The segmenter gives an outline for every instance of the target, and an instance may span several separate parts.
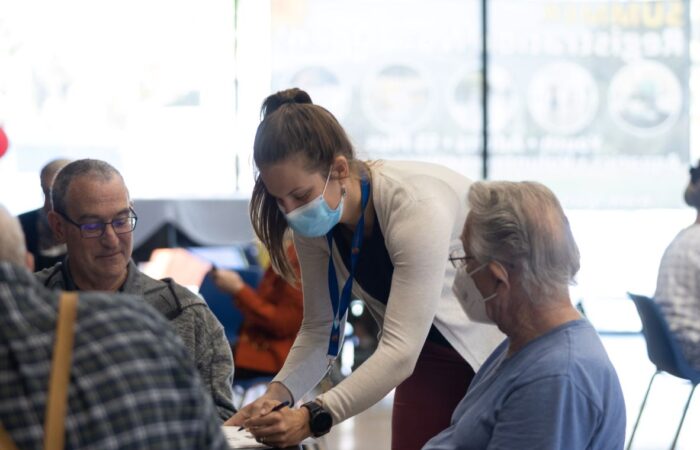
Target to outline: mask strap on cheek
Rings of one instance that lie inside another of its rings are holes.
[[[470,277],[481,270],[489,264],[487,263],[485,263],[479,266],[475,269],[467,273]]]
[[[332,173],[332,166],[331,169],[330,168],[329,173],[326,180],[323,191],[322,190],[321,196],[324,196],[325,193],[330,179],[330,177]]]
[[[498,295],[498,291],[494,292],[490,295],[486,297],[482,297],[482,302],[485,303],[494,298]]]

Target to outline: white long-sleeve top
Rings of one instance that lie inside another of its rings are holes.
[[[459,238],[468,212],[466,195],[472,181],[448,168],[432,164],[415,162],[382,161],[371,164],[372,198],[378,221],[384,236],[386,248],[394,267],[389,297],[386,305],[366,293],[357,283],[353,284],[353,297],[363,299],[382,329],[377,349],[357,370],[320,398],[336,424],[366,409],[381,399],[411,374],[432,323],[475,371],[504,337],[495,326],[472,323],[468,320],[451,290],[455,270],[448,261],[449,252],[462,246]],[[311,238],[295,235],[294,240],[301,267],[304,302],[304,319],[298,335],[285,363],[275,379],[288,388],[296,400],[312,389],[326,373],[329,363],[326,355],[333,317],[327,277],[329,252],[326,237]],[[349,274],[334,243],[333,255],[339,286],[343,286]]]
[[[657,281],[655,300],[659,305],[669,325],[670,330],[676,335],[685,356],[693,367],[700,370],[700,224],[694,224],[680,232],[666,249],[661,261]]]

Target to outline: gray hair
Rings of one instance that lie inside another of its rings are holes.
[[[24,266],[26,251],[25,238],[19,221],[16,217],[12,216],[4,206],[0,203],[0,261],[5,261]]]
[[[90,159],[81,159],[70,163],[65,166],[59,171],[54,180],[51,190],[51,204],[54,211],[65,213],[67,205],[66,196],[71,183],[75,179],[81,177],[94,177],[107,182],[116,176],[123,179],[119,171],[106,162],[100,160]]]
[[[50,190],[56,175],[62,168],[71,162],[71,160],[63,158],[55,159],[49,162],[41,169],[40,176],[40,180],[42,189],[45,193],[50,194]]]
[[[470,210],[467,224],[469,228],[468,253],[480,263],[484,263],[495,260],[507,266],[514,266],[521,271],[523,288],[533,302],[546,302],[549,298],[566,293],[580,267],[580,255],[567,219],[557,198],[546,186],[536,182],[476,182],[471,186],[468,196]]]

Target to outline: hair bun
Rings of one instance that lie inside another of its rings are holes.
[[[313,103],[308,93],[298,88],[293,88],[280,91],[267,97],[263,103],[261,110],[262,117],[264,118],[276,111],[283,105],[288,104],[313,104]]]

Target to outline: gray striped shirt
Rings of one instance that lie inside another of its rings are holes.
[[[676,336],[681,345],[682,351],[692,366],[700,371],[700,224],[694,224],[680,232],[667,248],[662,258],[658,274],[655,298],[666,318],[670,329]]]

